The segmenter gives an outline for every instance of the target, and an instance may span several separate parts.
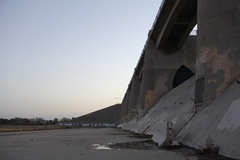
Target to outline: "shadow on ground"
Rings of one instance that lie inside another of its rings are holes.
[[[162,147],[158,146],[155,142],[154,143],[151,139],[152,136],[146,135],[141,135],[133,133],[130,134],[129,137],[134,138],[145,139],[149,139],[147,140],[142,140],[131,142],[120,143],[108,144],[108,147],[112,149],[129,149],[148,150],[163,150],[172,151],[182,156],[187,158],[189,156],[194,156],[198,157],[199,160],[234,160],[234,159],[222,156],[217,154],[211,155],[207,154],[200,150],[193,149],[182,145],[178,146],[174,146]],[[127,132],[126,130],[127,134],[129,134],[128,130]],[[124,131],[123,133],[120,134],[124,134]]]

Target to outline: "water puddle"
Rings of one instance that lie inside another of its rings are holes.
[[[96,144],[92,144],[92,147],[97,150],[111,150],[111,148],[110,148],[105,145]]]

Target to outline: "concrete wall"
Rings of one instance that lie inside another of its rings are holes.
[[[153,140],[160,145],[168,145],[167,122],[172,122],[173,136],[174,140],[181,144],[201,150],[207,147],[206,142],[209,137],[212,141],[214,146],[220,146],[219,154],[229,157],[240,159],[240,123],[240,119],[239,115],[240,111],[240,77],[234,80],[234,81],[223,94],[222,94],[210,105],[199,111],[198,110],[194,103],[194,99],[195,81],[196,77],[194,76],[179,86],[170,91],[159,99],[155,105],[139,120],[135,116],[132,120],[119,125],[122,129],[130,130],[136,133],[142,134],[153,135]]]
[[[138,118],[141,118],[153,105],[158,99],[166,93],[173,88],[173,82],[174,76],[179,67],[183,65],[190,69],[193,72],[195,72],[196,54],[196,36],[190,36],[185,43],[181,49],[174,53],[170,53],[166,50],[161,50],[156,47],[156,42],[150,39],[147,43],[144,49],[142,59],[143,57],[143,65],[139,73],[135,70],[133,77],[126,92],[125,96],[122,102],[122,118],[122,122],[129,120],[136,114],[138,114]]]
[[[184,65],[189,68],[195,73],[196,53],[196,36],[190,36],[185,43],[181,49],[174,53],[168,53],[161,50],[156,47],[156,43],[150,39],[145,50],[144,63],[142,77],[142,82],[140,96],[140,105],[141,109],[145,110],[149,110],[156,101],[158,99],[167,92],[173,88],[173,79],[176,72],[178,68],[182,65]]]
[[[211,103],[228,88],[228,87],[240,74],[240,44],[239,46],[240,38],[240,32],[239,28],[240,24],[240,1],[232,0],[198,0],[198,29],[197,52],[197,79],[204,77],[205,81],[204,83],[203,102],[203,108]]]
[[[130,130],[137,133],[144,134],[153,135],[153,140],[160,145],[164,143],[167,137],[166,133],[167,127],[167,122],[172,122],[174,127],[173,128],[174,134],[177,135],[185,125],[192,117],[195,113],[194,102],[194,92],[195,80],[195,76],[194,76],[179,86],[170,91],[159,99],[147,113],[139,120],[135,116],[130,122],[126,122],[119,126],[123,129]]]
[[[240,159],[240,137],[240,120],[239,116],[240,112],[240,76],[240,15],[240,1],[236,0],[198,0],[197,19],[198,26],[197,39],[191,36],[184,42],[183,47],[179,50],[157,49],[155,40],[148,39],[141,57],[143,61],[140,68],[141,72],[137,72],[140,78],[138,83],[140,88],[137,93],[138,101],[138,114],[127,121],[124,121],[119,127],[139,133],[153,135],[153,140],[160,145],[165,144],[168,138],[167,123],[172,122],[173,132],[177,141],[185,145],[199,149],[205,148],[207,139],[211,139],[213,144],[220,147],[219,154],[230,157]],[[172,87],[173,78],[179,66],[184,65],[197,74],[176,88]],[[158,37],[159,29],[155,29],[154,36]],[[132,106],[122,106],[122,108],[128,107]]]
[[[75,123],[86,124],[105,124],[103,123],[111,124],[115,123],[118,124],[119,122],[120,114],[120,110],[121,104],[115,104],[117,105],[110,106],[106,108],[90,113],[76,118],[73,118],[73,122]]]
[[[240,84],[236,81],[240,81],[240,76],[239,78],[234,80],[234,81],[228,88],[224,93],[217,97],[215,101],[194,116],[191,121],[189,121],[178,135],[177,140],[183,144],[198,149],[206,148],[206,140],[210,137],[212,140],[214,146],[220,146],[219,154],[229,157],[240,159],[240,116],[239,118],[240,110]]]

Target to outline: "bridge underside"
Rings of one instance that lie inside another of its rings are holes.
[[[157,17],[151,32],[150,39],[156,41],[157,48],[162,49],[167,49],[171,48],[171,49],[176,51],[182,47],[185,41],[196,24],[197,22],[197,0],[170,0],[166,1],[163,1],[162,8],[161,6],[159,14]]]

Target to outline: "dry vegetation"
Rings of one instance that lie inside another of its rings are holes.
[[[26,131],[32,131],[47,130],[62,129],[66,127],[54,125],[0,125],[0,132],[11,132]]]

